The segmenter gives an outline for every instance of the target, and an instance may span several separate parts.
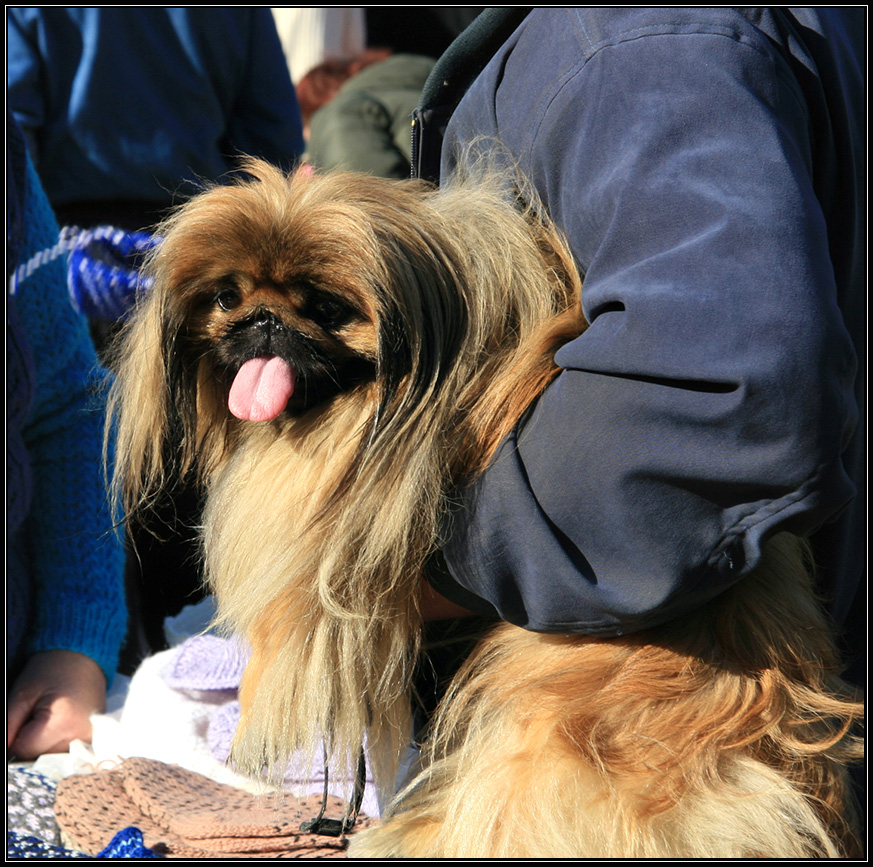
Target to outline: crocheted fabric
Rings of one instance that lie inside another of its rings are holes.
[[[40,774],[24,768],[16,767],[7,767],[7,831],[12,832],[23,838],[34,837],[50,845],[60,845],[61,839],[59,828],[54,813],[56,783]]]
[[[142,834],[139,829],[131,827],[123,830],[116,834],[108,846],[95,856],[91,856],[86,853],[49,843],[36,837],[21,835],[11,831],[7,831],[7,860],[35,859],[54,860],[84,859],[88,860],[103,859],[157,859],[159,856],[144,846]]]
[[[321,806],[320,796],[298,798],[286,793],[272,793],[256,796],[213,781],[191,771],[145,758],[127,759],[119,769],[65,778],[58,787],[55,811],[66,842],[90,854],[99,850],[119,829],[132,824],[142,831],[144,845],[167,858],[307,858],[344,857],[345,840],[300,832],[301,822],[315,817]],[[347,807],[339,798],[329,797],[325,815],[341,819]],[[376,821],[361,815],[354,830],[371,825]]]
[[[52,844],[33,836],[22,835],[13,831],[7,831],[7,860],[39,859],[44,860],[91,859],[92,857],[83,852],[67,849],[62,846]]]

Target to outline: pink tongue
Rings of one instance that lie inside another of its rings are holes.
[[[295,372],[283,359],[274,356],[255,358],[244,363],[236,375],[229,393],[228,406],[231,413],[239,419],[257,422],[269,421],[276,418],[285,408],[294,391],[296,376]]]

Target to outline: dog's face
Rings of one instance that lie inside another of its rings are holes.
[[[427,380],[458,346],[463,316],[459,294],[445,292],[453,265],[445,261],[445,248],[425,219],[415,220],[427,195],[420,186],[408,188],[365,177],[321,178],[285,177],[273,169],[254,164],[255,183],[213,189],[188,204],[165,226],[166,236],[153,263],[156,279],[156,319],[171,393],[170,408],[190,430],[196,416],[211,415],[211,423],[258,422],[303,415],[362,385],[378,382],[379,400],[389,402],[412,368],[419,367]]]
[[[258,252],[216,270],[221,272],[197,284],[187,321],[185,340],[187,352],[200,359],[227,398],[229,411],[240,420],[259,422],[275,419],[282,413],[300,414],[375,377],[377,338],[372,310],[357,287],[316,271],[298,255],[289,252],[267,263]]]
[[[367,259],[368,243],[366,227],[337,215],[335,205],[328,201],[305,207],[285,188],[284,214],[261,186],[276,178],[265,178],[257,185],[230,192],[225,187],[212,190],[191,206],[172,226],[157,262],[159,291],[164,293],[163,340],[168,363],[184,382],[178,397],[191,392],[190,375],[196,373],[196,387],[202,394],[198,411],[229,412],[243,421],[266,422],[284,414],[299,415],[375,378],[379,352],[380,303],[376,286],[386,283],[378,257]]]

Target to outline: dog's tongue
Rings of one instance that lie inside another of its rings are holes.
[[[257,422],[269,421],[276,418],[285,408],[294,391],[296,375],[293,369],[281,358],[273,356],[255,358],[243,364],[235,377],[229,393],[228,406],[231,413],[239,419]]]

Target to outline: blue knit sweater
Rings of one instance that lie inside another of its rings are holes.
[[[85,319],[74,312],[67,297],[64,259],[56,259],[19,284],[14,297],[7,296],[7,575],[8,669],[33,652],[55,649],[74,650],[95,659],[111,682],[126,629],[123,578],[123,548],[120,535],[113,531],[103,480],[101,455],[104,414],[94,387],[105,374],[99,370]],[[25,169],[6,171],[18,194],[8,198],[20,206],[21,214],[7,214],[8,225],[21,225],[20,239],[7,237],[7,254],[22,263],[57,240],[58,228],[29,158]]]

